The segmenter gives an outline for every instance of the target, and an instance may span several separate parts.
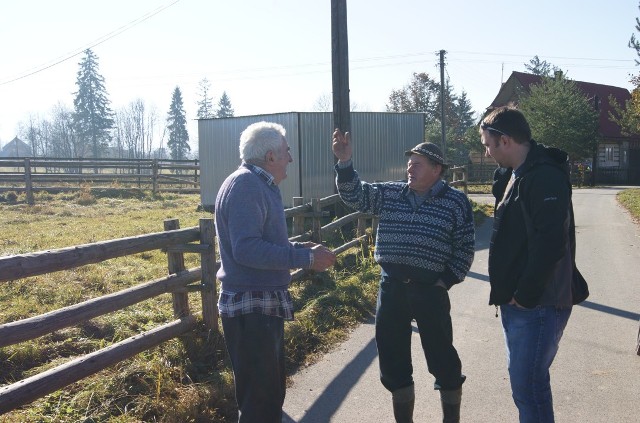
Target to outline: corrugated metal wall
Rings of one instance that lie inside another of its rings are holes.
[[[238,167],[240,162],[238,149],[240,134],[248,125],[263,120],[282,124],[287,131],[287,138],[294,161],[288,166],[288,177],[280,184],[284,205],[290,207],[294,196],[303,196],[306,202],[313,198],[321,198],[334,194],[334,157],[331,151],[332,113],[328,112],[306,113],[288,113],[217,119],[199,120],[199,149],[201,168],[201,198],[203,206],[212,207],[219,187],[225,178]],[[354,154],[354,164],[363,180],[374,181],[406,179],[406,159],[403,152],[424,140],[424,115],[420,113],[351,112]]]
[[[312,198],[322,198],[334,194],[334,156],[331,150],[331,141],[333,118],[331,112],[319,112],[315,113],[300,113],[300,132],[299,137],[301,146],[299,160],[302,172],[300,176],[304,201],[308,202]]]
[[[213,207],[219,187],[229,174],[236,170],[240,164],[239,153],[239,142],[242,131],[250,124],[261,121],[266,121],[278,123],[284,126],[287,132],[287,138],[294,160],[287,168],[287,178],[279,184],[285,205],[290,206],[292,202],[292,197],[301,195],[299,171],[301,163],[296,159],[299,155],[298,128],[298,113],[281,113],[283,114],[260,115],[218,119],[198,120],[199,151],[201,172],[201,181],[200,185],[202,206]]]

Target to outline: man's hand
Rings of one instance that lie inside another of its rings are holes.
[[[515,299],[515,297],[512,297],[511,301],[508,303],[511,305],[515,305],[517,307],[521,308],[525,308],[525,307],[519,304]]]
[[[352,156],[352,148],[350,142],[350,135],[349,131],[343,134],[337,127],[334,131],[332,141],[332,150],[335,156],[342,162],[350,160]]]
[[[313,264],[310,269],[315,271],[320,272],[324,271],[335,264],[336,259],[336,255],[329,249],[322,245],[317,245],[312,248],[313,254]]]

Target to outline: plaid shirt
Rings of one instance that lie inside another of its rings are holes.
[[[277,290],[275,291],[253,291],[239,292],[221,291],[219,298],[218,305],[219,313],[221,317],[235,317],[246,314],[253,313],[257,313],[272,316],[280,317],[286,320],[293,320],[294,318],[292,299],[289,290]]]
[[[257,313],[272,316],[280,317],[286,320],[293,320],[294,318],[292,299],[289,290],[233,292],[223,290],[220,294],[218,304],[218,308],[220,317],[234,317],[251,313]],[[244,163],[249,169],[267,182],[267,184],[272,185],[274,179],[272,175],[260,167],[250,164]]]
[[[274,183],[274,177],[268,172],[262,168],[246,162],[243,162],[244,165],[251,170],[251,171],[259,176],[266,181],[268,185],[273,185]]]

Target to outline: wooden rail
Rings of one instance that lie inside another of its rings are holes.
[[[178,219],[164,221],[164,232],[155,233],[12,256],[0,257],[0,283],[8,281],[76,268],[80,266],[147,251],[161,249],[167,253],[169,274],[165,277],[146,282],[133,287],[40,315],[0,325],[0,348],[36,338],[124,308],[166,293],[172,294],[174,316],[176,320],[68,362],[44,372],[0,388],[0,414],[24,405],[175,337],[193,330],[196,326],[197,317],[201,317],[205,325],[214,331],[219,331],[216,301],[216,273],[220,265],[216,260],[215,243],[215,229],[213,218],[200,219],[199,227],[180,229]],[[339,196],[334,195],[323,199],[315,199],[304,205],[299,197],[294,200],[295,207],[285,210],[285,215],[293,220],[291,240],[310,239],[321,243],[323,237],[347,224],[357,222],[356,238],[332,250],[338,254],[352,247],[366,248],[369,236],[364,233],[370,222],[375,231],[376,221],[372,216],[354,212],[322,226],[322,222],[330,213],[323,210],[340,202]],[[187,293],[201,291],[202,312],[191,313]],[[184,253],[200,253],[201,268],[184,269]],[[309,274],[310,270],[298,269],[292,273],[292,280],[298,280]]]
[[[190,315],[135,336],[129,338],[105,348],[78,358],[37,375],[32,376],[19,382],[0,388],[0,414],[7,412],[91,375],[120,362],[141,352],[156,346],[168,340],[192,330],[196,327],[196,316]]]
[[[25,190],[28,201],[33,200],[33,191],[46,190],[53,191],[76,190],[83,185],[90,184],[94,187],[108,187],[116,183],[122,189],[151,189],[153,193],[173,191],[194,192],[199,191],[200,167],[197,160],[183,161],[148,159],[68,159],[46,158],[0,158],[0,191]]]

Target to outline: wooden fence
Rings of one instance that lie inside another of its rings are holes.
[[[451,180],[450,185],[457,188],[461,188],[464,193],[468,196],[468,174],[466,166],[455,166],[449,169],[449,171],[451,174]]]
[[[55,191],[76,190],[87,183],[94,187],[105,187],[116,186],[121,189],[150,189],[155,194],[159,192],[199,192],[199,178],[200,168],[197,160],[121,159],[76,159],[36,158],[0,158],[0,191],[18,190],[26,192],[27,199],[33,201],[33,192],[39,190]]]
[[[215,249],[215,228],[213,218],[200,219],[198,227],[179,229],[179,220],[165,220],[162,232],[12,256],[0,257],[0,283],[78,267],[119,257],[160,249],[167,253],[169,275],[120,291],[37,316],[0,325],[0,348],[36,338],[124,308],[166,293],[171,293],[175,320],[73,360],[44,372],[0,388],[0,415],[35,400],[173,338],[193,330],[200,315],[206,327],[218,331],[217,295],[215,275],[219,267]],[[356,238],[333,250],[337,255],[352,247],[366,247],[368,236],[364,231],[370,224],[375,230],[376,222],[371,216],[356,212],[349,214],[322,227],[321,220],[330,214],[324,210],[341,202],[337,194],[323,199],[315,199],[304,205],[301,198],[294,198],[295,207],[285,210],[285,215],[292,221],[292,241],[313,240],[318,243],[327,235],[347,224],[357,223]],[[200,253],[201,267],[185,269],[184,253]],[[201,293],[201,311],[196,313],[190,310],[188,292]],[[292,273],[292,280],[301,279],[311,271],[299,269]],[[310,230],[305,230],[309,225],[307,219],[311,220]]]

